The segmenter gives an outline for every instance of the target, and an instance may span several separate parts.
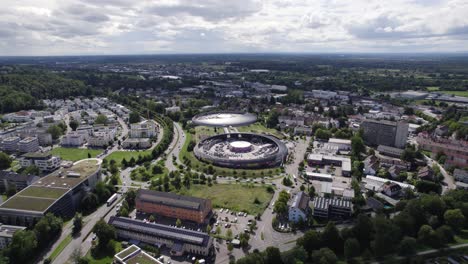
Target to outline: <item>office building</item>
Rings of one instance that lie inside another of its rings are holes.
[[[35,225],[43,216],[49,212],[62,217],[73,217],[81,202],[84,195],[92,190],[100,179],[100,172],[102,160],[98,159],[86,159],[75,162],[70,168],[62,168],[38,180],[14,195],[0,205],[0,222],[4,223],[31,227]]]
[[[406,144],[408,133],[409,124],[401,121],[397,122],[382,120],[365,120],[361,125],[364,131],[363,138],[366,143],[374,146],[381,145],[395,147],[400,148],[404,148]]]
[[[352,213],[352,203],[350,200],[341,198],[335,198],[315,197],[313,201],[313,216],[318,218],[331,219],[346,219],[350,217]]]
[[[191,221],[201,224],[206,222],[212,211],[211,201],[207,199],[197,198],[196,197],[184,196],[172,193],[162,192],[140,189],[135,200],[137,210],[141,212],[160,215],[176,219]]]
[[[186,253],[207,256],[213,252],[213,238],[206,233],[159,224],[145,222],[140,220],[114,216],[109,219],[109,224],[115,227],[117,235],[120,239],[129,240],[134,240],[152,245],[156,245],[160,247],[164,246],[170,249],[170,254],[176,256],[180,256]]]
[[[155,121],[151,120],[145,120],[138,123],[132,124],[130,126],[130,137],[133,138],[150,138],[156,136],[159,129],[158,125]]]

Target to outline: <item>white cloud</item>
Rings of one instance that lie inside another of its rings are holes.
[[[0,12],[0,55],[53,55],[84,54],[119,54],[211,52],[376,52],[468,51],[468,0],[312,0],[308,1],[298,0],[145,0],[3,0]]]

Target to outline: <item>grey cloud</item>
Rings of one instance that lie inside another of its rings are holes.
[[[261,3],[255,0],[239,1],[235,1],[229,0],[221,1],[209,0],[199,1],[195,4],[191,1],[184,0],[175,5],[161,5],[157,4],[149,8],[147,12],[160,16],[167,16],[188,15],[202,18],[208,21],[217,21],[225,19],[242,18],[253,14],[261,10]]]

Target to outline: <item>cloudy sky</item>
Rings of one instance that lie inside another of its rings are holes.
[[[69,55],[124,54],[193,53],[270,52],[468,52],[468,0],[152,0],[1,0],[0,19],[0,55]]]

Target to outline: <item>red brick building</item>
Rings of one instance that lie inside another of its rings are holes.
[[[136,204],[136,209],[141,212],[155,214],[178,219],[192,221],[200,224],[205,222],[205,220],[212,210],[211,201],[206,199],[179,195],[172,193],[153,191],[140,189],[137,194],[135,202]]]

